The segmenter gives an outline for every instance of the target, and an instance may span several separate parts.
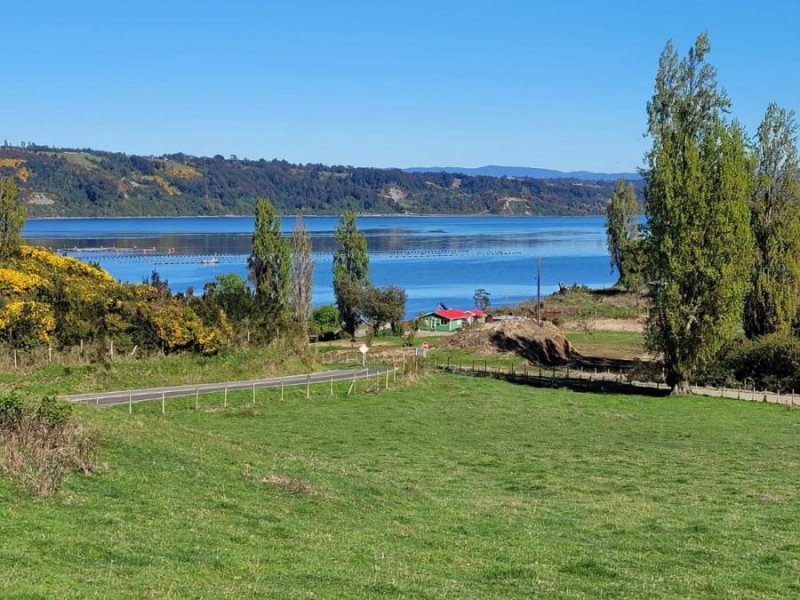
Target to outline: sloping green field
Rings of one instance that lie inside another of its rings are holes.
[[[168,401],[166,417],[160,415],[160,403],[103,410],[85,406],[79,411],[102,432],[104,470],[94,476],[71,476],[60,494],[46,501],[20,495],[11,482],[0,478],[0,596],[12,598],[520,598],[797,597],[800,593],[800,414],[780,407],[699,398],[673,399],[584,394],[528,388],[497,381],[437,375],[400,390],[346,397],[343,386],[332,399],[324,386],[305,400],[304,391],[260,392],[254,409],[249,394],[231,395],[227,411],[218,409],[219,398],[204,398],[197,413],[186,400]]]

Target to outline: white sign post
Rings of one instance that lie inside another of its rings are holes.
[[[359,347],[359,351],[362,355],[362,367],[364,367],[366,363],[366,356],[369,349],[365,344],[363,344]]]

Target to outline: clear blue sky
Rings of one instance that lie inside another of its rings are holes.
[[[74,1],[7,0],[0,5],[3,54],[0,139],[150,154],[176,152],[365,166],[474,165],[495,164],[604,171],[632,170],[639,166],[644,149],[645,104],[651,93],[658,55],[669,37],[683,54],[700,31],[708,30],[720,81],[732,97],[734,114],[753,132],[770,100],[800,110],[800,2],[612,1],[385,1],[381,0],[273,1]]]

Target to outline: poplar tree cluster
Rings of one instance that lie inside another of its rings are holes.
[[[310,237],[301,217],[297,217],[291,240],[284,238],[281,234],[281,219],[274,205],[265,198],[260,196],[256,203],[254,230],[252,238],[252,250],[248,260],[249,277],[253,286],[252,310],[257,336],[267,341],[281,336],[297,340],[304,350],[308,348],[308,320],[311,302],[313,271],[312,249]]]
[[[333,283],[336,302],[344,332],[354,339],[359,325],[365,323],[368,327],[367,335],[378,335],[385,325],[390,325],[393,332],[397,334],[401,333],[401,322],[404,316],[407,297],[405,290],[395,285],[390,285],[380,288],[373,286],[369,276],[369,262],[366,237],[357,229],[357,214],[348,210],[342,216],[334,235],[337,247],[333,257]]]
[[[793,112],[771,103],[754,139],[749,139],[740,123],[730,118],[731,100],[718,85],[716,69],[706,61],[710,48],[708,36],[702,33],[684,58],[678,55],[670,41],[660,56],[653,97],[647,104],[648,134],[653,144],[645,156],[644,212],[647,221],[640,239],[633,224],[631,193],[618,185],[608,212],[609,250],[624,285],[632,278],[625,261],[633,247],[642,253],[641,275],[647,285],[652,305],[646,330],[649,347],[662,356],[666,380],[675,393],[685,393],[696,374],[713,361],[723,346],[743,331],[750,338],[772,334],[791,334],[797,331],[800,284],[800,175],[796,146],[798,128]]]

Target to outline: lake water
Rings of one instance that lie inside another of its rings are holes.
[[[455,308],[471,308],[476,287],[489,290],[493,304],[514,303],[536,297],[536,257],[542,258],[542,295],[554,292],[560,282],[606,288],[617,280],[609,268],[604,217],[493,217],[427,216],[397,217],[367,216],[358,218],[359,229],[367,236],[371,278],[376,285],[398,284],[408,292],[408,316],[435,309],[439,302]],[[100,265],[121,281],[140,282],[156,269],[173,291],[185,291],[190,287],[199,293],[217,274],[234,272],[246,278],[246,263],[254,223],[251,217],[191,217],[187,218],[133,218],[33,219],[27,222],[22,233],[29,243],[46,246]],[[333,303],[331,266],[334,247],[333,232],[339,220],[335,217],[305,217],[305,223],[312,236],[315,264],[313,304]],[[293,217],[283,218],[282,227],[288,236],[294,224]]]

